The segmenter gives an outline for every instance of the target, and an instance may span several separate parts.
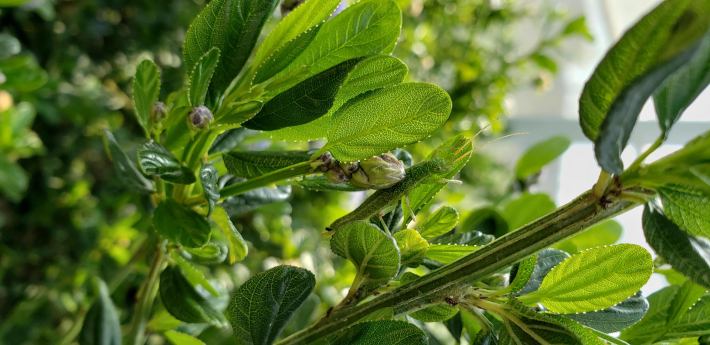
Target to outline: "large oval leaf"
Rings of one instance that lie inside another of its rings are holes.
[[[301,305],[311,292],[315,284],[315,279],[312,273],[304,269],[290,266],[278,266],[267,271],[255,275],[236,290],[230,302],[228,309],[229,318],[235,333],[238,345],[268,345],[272,344],[296,309]]]
[[[189,282],[176,267],[168,267],[160,274],[160,280],[159,293],[164,306],[169,313],[177,319],[189,323],[210,323],[218,326],[224,324],[224,317],[211,306],[205,297],[199,294]]]
[[[328,142],[323,150],[329,151],[340,161],[353,161],[370,157],[423,139],[429,135],[447,120],[452,106],[451,100],[446,92],[437,86],[423,83],[408,83],[374,91],[352,100],[347,103],[334,114],[328,134]]]
[[[312,121],[326,114],[333,105],[338,90],[352,68],[358,63],[359,59],[353,59],[341,63],[318,74],[308,79],[279,94],[264,104],[260,111],[242,125],[247,128],[267,131],[304,124]]]
[[[649,304],[646,298],[639,293],[612,307],[600,311],[576,314],[568,314],[564,316],[568,317],[584,325],[598,330],[605,333],[610,333],[620,331],[636,323],[641,320],[649,308]]]
[[[702,236],[710,239],[710,213],[708,213],[708,205],[710,205],[710,194],[703,190],[687,186],[672,184],[668,184],[659,188],[658,191],[663,207],[665,215],[676,224],[691,235]]]
[[[618,174],[623,170],[620,155],[628,140],[642,106],[662,81],[691,59],[699,41],[707,31],[710,24],[710,3],[704,1],[684,0],[672,0],[663,2],[631,28],[611,49],[596,69],[584,88],[580,101],[580,122],[585,135],[595,142],[596,155],[600,165],[607,171]]]
[[[210,88],[215,95],[221,93],[239,73],[250,55],[265,22],[270,16],[278,2],[277,0],[213,0],[205,7],[192,22],[186,34],[183,50],[184,59],[187,71],[192,71],[193,67],[203,55],[213,47],[219,48],[222,54],[222,58],[219,63]]]
[[[547,274],[538,290],[519,298],[529,304],[541,303],[552,312],[561,313],[571,313],[595,311],[607,308],[615,305],[637,292],[648,281],[653,269],[651,255],[640,246],[628,244],[621,244],[590,249],[577,254],[567,259],[554,268]]]
[[[660,212],[649,206],[645,206],[643,216],[643,227],[646,240],[656,253],[673,266],[673,268],[682,273],[694,281],[706,287],[710,288],[710,241],[706,238],[693,236],[688,234],[681,229],[673,222],[667,218]]]
[[[153,218],[153,223],[158,233],[163,236],[175,242],[188,247],[199,247],[205,244],[209,238],[210,230],[210,226],[206,219],[194,211],[182,205],[171,199],[167,199],[159,204],[154,213]]]
[[[373,225],[364,221],[358,221],[346,225],[338,229],[331,239],[330,244],[334,253],[352,262],[357,267],[357,275],[350,289],[373,289],[387,282],[395,276],[399,269],[400,261],[400,255],[395,241]]]
[[[238,177],[251,178],[263,175],[263,174],[309,160],[310,154],[306,151],[233,151],[222,156],[226,167],[230,173]]]

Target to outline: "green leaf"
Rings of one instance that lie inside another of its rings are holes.
[[[336,254],[352,262],[357,267],[357,275],[350,289],[357,289],[362,288],[370,290],[376,288],[392,279],[399,270],[400,262],[400,254],[396,244],[393,239],[368,222],[362,221],[356,221],[348,224],[338,229],[332,237],[330,242],[332,251]]]
[[[213,47],[201,56],[200,58],[193,67],[189,77],[189,83],[187,89],[188,97],[191,106],[195,107],[197,106],[204,105],[208,90],[211,81],[220,59],[220,48]]]
[[[178,332],[173,330],[167,330],[164,334],[168,341],[174,345],[205,345],[205,343],[197,338],[185,333]]]
[[[256,50],[253,65],[259,68],[264,68],[263,65],[268,63],[265,60],[270,59],[270,63],[278,65],[282,62],[276,57],[291,55],[286,53],[288,48],[295,50],[304,44],[293,44],[300,37],[304,36],[306,32],[317,32],[316,28],[329,18],[341,1],[339,0],[307,0],[301,4],[278,23],[274,29],[270,32]]]
[[[695,54],[690,61],[673,74],[661,84],[654,94],[654,104],[660,126],[665,136],[684,111],[707,86],[710,82],[710,34],[706,34],[700,46]]]
[[[577,254],[565,260],[547,274],[538,290],[520,298],[528,304],[541,303],[549,310],[556,313],[573,313],[595,311],[613,306],[624,300],[639,290],[648,280],[654,268],[650,254],[640,246],[628,244],[620,244],[611,246],[592,248]]]
[[[574,35],[578,35],[590,41],[594,39],[592,35],[589,31],[589,29],[586,22],[586,18],[583,16],[579,16],[569,21],[562,31],[562,34],[566,36]]]
[[[149,176],[157,176],[166,181],[179,184],[190,184],[196,181],[194,174],[190,169],[182,165],[178,159],[168,150],[154,141],[150,141],[138,148],[137,153],[139,166],[144,173]]]
[[[248,248],[247,244],[235,226],[231,221],[228,214],[222,207],[218,207],[213,212],[211,216],[212,219],[221,230],[228,241],[229,253],[229,263],[230,265],[242,260],[248,255]]]
[[[310,190],[321,191],[344,191],[349,192],[358,191],[362,191],[366,190],[365,188],[355,187],[348,183],[336,183],[331,181],[324,176],[307,176],[302,179],[294,182],[298,185],[302,187]]]
[[[272,55],[257,69],[252,84],[258,84],[267,80],[284,69],[294,61],[307,47],[315,37],[320,27],[317,25],[310,28],[285,44]]]
[[[614,244],[620,239],[623,232],[621,224],[614,220],[605,220],[590,227],[582,232],[554,245],[554,247],[573,254],[583,250],[599,246]]]
[[[425,255],[429,244],[415,229],[405,229],[394,234],[394,238],[398,246],[401,258],[401,263],[403,266],[410,265],[416,265],[421,262]]]
[[[222,241],[222,236],[218,233],[212,233],[216,237],[201,247],[197,248],[183,248],[191,262],[193,262],[204,265],[220,264],[220,263],[224,262],[228,255],[229,250],[226,243]]]
[[[447,140],[436,148],[429,156],[427,160],[440,159],[446,167],[445,171],[439,174],[443,179],[452,179],[468,162],[473,152],[473,142],[471,138],[461,134]],[[433,181],[416,186],[409,194],[409,202],[404,204],[409,206],[411,212],[405,212],[405,219],[403,224],[407,224],[411,215],[416,214],[429,204],[437,193],[446,185],[447,182]]]
[[[206,278],[203,272],[198,269],[189,262],[184,259],[176,252],[172,252],[171,255],[172,260],[176,263],[182,273],[183,276],[193,287],[200,286],[212,295],[217,297],[219,294],[218,292]]]
[[[108,288],[102,280],[96,279],[95,287],[97,294],[96,298],[86,315],[78,338],[81,344],[94,345],[121,345],[122,341],[121,330],[119,318],[116,308],[111,299]]]
[[[168,266],[161,274],[159,288],[160,297],[166,310],[173,316],[179,320],[189,323],[209,323],[220,327],[224,322],[224,317],[210,305],[206,298],[198,293],[189,282],[182,274],[178,268]]]
[[[705,191],[688,186],[673,184],[666,184],[657,190],[661,200],[666,217],[690,234],[710,238],[710,215],[707,211],[710,203],[710,196]]]
[[[145,178],[138,169],[135,164],[121,148],[111,133],[107,129],[104,133],[104,142],[107,151],[113,163],[114,170],[118,179],[125,185],[136,191],[143,192],[153,192],[153,186],[152,182]]]
[[[429,343],[426,334],[416,326],[407,322],[391,320],[381,320],[377,321],[372,321],[362,322],[354,325],[329,337],[322,342],[317,343],[317,345],[339,345],[343,344],[354,345],[373,345],[377,344],[398,345],[428,345]]]
[[[655,89],[672,73],[684,65],[692,58],[699,41],[710,27],[710,3],[690,0],[674,0],[663,2],[633,26],[611,49],[598,66],[585,86],[580,101],[580,122],[585,135],[595,142],[595,150],[598,162],[607,171],[618,174],[623,170],[623,165],[619,157],[628,140],[642,106]]]
[[[10,161],[6,156],[0,154],[0,192],[11,201],[16,202],[20,201],[24,195],[29,185],[29,179],[27,175],[20,165],[15,162]]]
[[[258,100],[249,100],[251,101],[234,102],[223,106],[224,112],[217,115],[215,123],[215,128],[228,130],[239,129],[242,123],[249,120],[262,110],[265,102]]]
[[[352,59],[341,63],[303,81],[266,102],[259,112],[249,120],[242,124],[247,128],[268,131],[308,123],[326,114],[333,105],[338,90],[352,68],[358,63],[359,59]]]
[[[507,202],[502,206],[501,215],[507,221],[509,228],[513,231],[526,224],[534,220],[555,210],[556,206],[554,202],[547,194],[539,193],[524,193],[518,197]]]
[[[694,281],[706,287],[710,288],[710,241],[706,238],[689,235],[658,211],[647,205],[644,209],[643,218],[643,229],[646,240],[656,253],[677,270]]]
[[[319,139],[326,137],[332,118],[333,113],[348,101],[366,92],[398,84],[402,82],[407,73],[407,66],[397,58],[385,55],[376,55],[360,61],[348,75],[337,94],[333,105],[327,114],[313,121],[306,124],[281,129],[270,133],[273,138],[291,141],[303,141]]]
[[[394,0],[365,0],[354,4],[323,24],[316,36],[304,51],[285,69],[272,79],[284,79],[295,83],[348,60],[364,57],[381,53],[388,47],[395,43],[399,36],[401,24],[401,12]],[[290,83],[284,83],[287,87]]]
[[[267,173],[299,163],[310,160],[310,154],[306,151],[233,151],[223,155],[224,164],[230,173],[236,176],[247,178],[257,177]]]
[[[643,319],[634,325],[624,330],[621,334],[621,339],[625,340],[632,344],[651,344],[663,340],[677,339],[691,336],[695,337],[710,333],[710,327],[706,327],[710,320],[709,310],[707,306],[710,299],[707,295],[702,297],[705,293],[705,289],[690,281],[687,281],[680,286],[675,285],[666,287],[650,295],[648,299],[650,307]]]
[[[447,93],[436,85],[421,83],[406,83],[392,87],[376,90],[348,102],[333,115],[332,125],[328,133],[328,142],[322,150],[331,152],[339,161],[353,161],[370,157],[423,139],[429,135],[446,121],[451,110],[452,103]]]
[[[443,206],[436,211],[426,219],[426,221],[421,225],[416,228],[424,239],[431,240],[448,232],[456,226],[459,220],[459,215],[457,210],[448,206]]]
[[[263,205],[273,203],[285,201],[291,196],[291,185],[283,185],[285,186],[267,187],[252,190],[247,192],[227,199],[222,205],[230,215],[243,214]]]
[[[639,293],[616,305],[599,311],[577,314],[569,314],[564,315],[582,324],[605,333],[611,333],[620,331],[636,323],[641,320],[649,308],[649,302]]]
[[[455,316],[459,312],[458,308],[445,304],[435,304],[422,309],[409,313],[410,316],[415,319],[424,322],[442,322],[450,319]]]
[[[211,95],[220,95],[241,70],[249,57],[264,24],[271,15],[278,1],[274,0],[262,0],[258,1],[244,0],[213,0],[205,7],[192,22],[186,34],[183,49],[184,60],[187,71],[191,71],[205,53],[214,47],[219,48],[222,56],[217,67],[213,80],[210,86]]]
[[[426,258],[436,261],[446,265],[458,260],[471,253],[479,249],[481,247],[468,245],[446,244],[431,244],[427,250],[426,254]]]
[[[153,217],[153,225],[159,234],[175,242],[187,247],[199,247],[205,244],[209,238],[210,232],[210,225],[203,217],[191,209],[184,206],[171,199],[167,199],[160,203],[155,210]]]
[[[521,295],[538,290],[547,274],[555,267],[565,260],[570,257],[566,252],[554,249],[547,248],[538,253],[535,262],[535,267],[523,286],[517,291],[517,295]]]
[[[533,255],[520,262],[511,269],[509,281],[510,280],[508,289],[513,293],[517,292],[527,285],[533,274],[537,266],[537,255]]]
[[[315,279],[312,273],[304,269],[295,267],[282,265],[255,275],[236,290],[229,304],[228,313],[238,344],[243,345],[263,345],[272,344],[296,309],[304,302],[315,286]]]
[[[144,130],[147,138],[151,130],[151,115],[155,104],[158,100],[160,89],[160,71],[157,65],[152,60],[143,60],[137,67],[132,86],[134,111],[139,123]]]
[[[21,50],[21,46],[19,41],[13,36],[9,34],[5,33],[0,33],[0,59],[5,59],[18,54]]]
[[[210,212],[211,213],[220,197],[218,181],[219,177],[217,169],[213,165],[209,164],[204,164],[200,171],[200,181],[205,199],[208,201],[208,216]]]
[[[530,147],[519,159],[516,164],[515,171],[516,177],[521,180],[538,173],[542,170],[542,168],[563,154],[567,149],[571,142],[567,137],[561,136],[557,136],[537,143]]]

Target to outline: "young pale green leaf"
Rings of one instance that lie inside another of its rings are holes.
[[[190,261],[200,264],[205,265],[219,264],[225,261],[229,251],[226,242],[222,241],[222,236],[218,233],[211,233],[216,236],[213,240],[198,248],[183,248],[184,250],[189,256]]]
[[[232,222],[224,208],[218,207],[212,213],[211,218],[221,230],[226,238],[227,238],[229,251],[229,264],[233,264],[244,259],[248,253],[248,248],[247,244]]]
[[[169,313],[177,319],[189,323],[210,323],[214,325],[219,326],[224,323],[224,317],[210,305],[206,298],[196,291],[190,283],[182,274],[178,268],[169,266],[160,274],[159,294],[164,306]]]
[[[219,177],[217,169],[211,164],[205,164],[200,170],[200,182],[203,190],[203,194],[205,198],[208,202],[208,215],[211,213],[220,197],[219,190],[218,179]]]
[[[674,269],[682,273],[694,281],[706,287],[710,288],[710,242],[707,238],[693,236],[688,234],[681,229],[673,222],[667,218],[660,212],[647,205],[644,209],[643,218],[643,229],[646,240],[658,255],[672,265]]]
[[[416,326],[407,322],[391,320],[379,320],[358,323],[329,337],[315,345],[339,345],[343,344],[354,345],[373,345],[377,344],[400,345],[428,345],[429,343],[426,334]]]
[[[222,56],[210,87],[211,94],[220,95],[241,70],[249,57],[264,24],[271,15],[278,2],[277,0],[216,0],[210,2],[198,15],[189,26],[184,42],[183,53],[186,70],[191,71],[205,53],[214,47],[219,48]]]
[[[144,60],[137,66],[135,76],[132,85],[134,111],[139,123],[144,130],[147,138],[151,130],[151,115],[155,104],[158,100],[160,91],[160,71],[157,65],[152,60]]]
[[[710,238],[710,215],[707,211],[710,203],[710,195],[703,190],[687,186],[672,184],[668,184],[659,188],[658,191],[666,217],[690,234]]]
[[[458,260],[471,253],[479,249],[481,247],[468,245],[446,244],[431,244],[427,250],[426,254],[426,258],[439,262],[446,265]]]
[[[401,11],[394,0],[364,0],[352,5],[336,16],[323,24],[316,36],[304,51],[285,69],[274,77],[274,79],[284,79],[290,82],[276,84],[286,87],[291,83],[295,83],[348,60],[364,57],[381,53],[388,47],[395,43],[399,36],[401,24]]]
[[[184,246],[189,247],[199,247],[205,244],[209,238],[210,232],[210,226],[206,219],[191,209],[184,206],[171,199],[167,199],[159,204],[154,213],[153,218],[153,224],[156,230],[160,235]]]
[[[215,128],[229,130],[239,129],[242,123],[249,120],[261,111],[264,105],[264,102],[260,100],[249,100],[251,101],[238,102],[222,105],[222,112],[217,114],[215,124]]]
[[[422,225],[416,228],[424,239],[431,240],[448,232],[456,226],[459,220],[459,215],[457,210],[448,206],[443,206],[436,211],[430,216],[426,220]]]
[[[220,59],[220,49],[214,46],[200,57],[193,67],[189,77],[189,82],[187,90],[190,105],[194,107],[204,105],[209,86]]]
[[[224,164],[230,173],[236,176],[247,178],[257,177],[267,173],[299,163],[310,160],[310,154],[306,151],[233,151],[223,155]]]
[[[352,68],[358,63],[359,59],[351,59],[334,66],[308,79],[279,94],[264,104],[260,111],[242,125],[247,128],[268,131],[308,123],[326,114],[333,105],[338,90]]]
[[[706,292],[704,288],[690,281],[687,281],[680,286],[674,285],[666,287],[650,295],[648,299],[650,306],[648,311],[641,321],[621,332],[621,339],[625,340],[632,344],[651,344],[659,341],[690,337],[697,337],[701,335],[710,333],[710,327],[706,327],[710,320],[706,303],[710,301],[707,295],[703,297]]]
[[[563,154],[567,149],[571,142],[567,137],[561,136],[557,136],[537,143],[532,146],[527,150],[523,154],[516,163],[515,170],[516,177],[521,180],[540,172],[544,166],[548,164]]]
[[[538,290],[520,298],[528,304],[541,303],[549,310],[556,313],[573,313],[595,311],[607,308],[615,305],[637,292],[648,280],[654,268],[650,254],[640,246],[627,244],[593,248],[579,253],[565,260],[547,274]]]
[[[394,238],[398,246],[401,258],[401,263],[403,266],[410,265],[418,265],[426,254],[427,249],[429,245],[427,241],[415,230],[411,229],[405,229],[394,234]]]
[[[452,179],[468,162],[473,153],[473,139],[462,134],[459,134],[447,140],[436,148],[427,159],[439,159],[444,162],[445,170],[439,174],[443,179]],[[405,214],[405,219],[403,224],[409,224],[410,216],[416,214],[429,204],[437,193],[446,185],[446,182],[438,181],[432,181],[416,186],[409,194],[409,202],[404,204],[410,209]]]
[[[116,308],[111,299],[108,288],[103,281],[97,279],[96,282],[97,297],[87,313],[78,338],[81,344],[96,345],[121,345],[121,333],[120,320]]]
[[[312,273],[305,269],[283,265],[255,275],[236,290],[229,304],[228,313],[238,344],[243,345],[265,345],[272,344],[297,308],[304,302],[314,288],[315,278]]]
[[[397,245],[392,238],[388,236],[372,224],[364,221],[356,221],[348,224],[338,229],[332,237],[330,242],[332,251],[336,254],[352,262],[357,269],[357,275],[352,288],[357,288],[373,289],[387,282],[395,276],[400,266],[400,255]]]
[[[162,332],[170,330],[175,329],[180,326],[182,322],[171,315],[165,310],[157,310],[147,324],[146,329],[152,332]]]
[[[1,193],[10,200],[14,202],[21,200],[29,184],[29,179],[27,175],[20,165],[16,162],[11,161],[3,155],[4,156],[0,156],[0,193]],[[118,171],[118,165],[115,161],[114,165]],[[145,186],[139,185],[140,187],[149,188],[149,185]]]
[[[639,291],[639,293],[614,306],[600,311],[577,314],[567,314],[565,316],[587,326],[605,333],[611,333],[620,331],[636,323],[643,318],[649,308],[649,304],[646,298],[642,296]]]
[[[118,179],[125,185],[136,191],[143,192],[153,192],[153,183],[144,177],[135,165],[134,161],[123,151],[111,133],[107,129],[104,133],[105,143],[106,148],[113,163],[114,170]]]
[[[518,197],[507,202],[502,207],[501,214],[508,224],[510,229],[514,230],[556,209],[555,203],[547,194],[539,193],[524,193]]]
[[[590,227],[582,232],[554,245],[554,247],[563,251],[574,254],[583,250],[599,246],[610,245],[616,243],[621,237],[623,230],[621,224],[614,220],[605,220]]]
[[[348,101],[366,92],[395,85],[402,82],[408,71],[407,66],[397,58],[385,55],[375,55],[359,62],[348,75],[337,94],[333,105],[327,114],[311,122],[301,125],[281,129],[270,133],[273,138],[291,141],[303,141],[319,139],[326,137],[333,113]]]
[[[528,279],[525,281],[523,286],[517,291],[517,295],[523,295],[538,290],[543,280],[551,270],[565,260],[571,256],[563,251],[549,248],[541,250],[537,255],[534,268]]]
[[[642,106],[647,99],[666,78],[689,61],[693,56],[700,41],[710,26],[710,3],[691,0],[673,0],[663,2],[633,26],[611,49],[598,66],[585,86],[580,101],[580,122],[585,135],[590,139],[595,141],[595,150],[598,162],[604,170],[617,174],[621,173],[623,166],[620,155],[628,140]]]
[[[287,46],[296,51],[296,48],[305,48],[302,43],[297,45],[292,43],[307,32],[317,33],[316,28],[328,19],[340,3],[340,0],[307,0],[301,4],[278,23],[274,29],[270,32],[256,50],[252,65],[258,68],[262,68],[268,58],[270,60],[276,60],[271,62],[277,65],[281,62],[274,56],[287,56]]]
[[[318,25],[310,28],[296,37],[292,40],[287,42],[262,64],[257,69],[252,83],[257,84],[262,83],[284,69],[294,61],[307,47],[315,37],[319,30],[320,26]]]
[[[437,86],[423,83],[407,83],[373,91],[348,102],[334,114],[328,134],[328,142],[323,150],[332,152],[333,156],[342,161],[353,161],[370,157],[423,139],[444,123],[448,117],[452,106],[451,100],[446,92]]]
[[[704,37],[700,46],[690,61],[667,79],[661,85],[654,94],[654,104],[660,126],[665,135],[680,117],[684,111],[707,86],[710,82],[710,32]]]
[[[182,165],[172,153],[162,146],[154,141],[150,141],[138,148],[137,153],[139,166],[144,173],[149,176],[157,176],[166,181],[179,184],[190,184],[196,181],[194,174],[190,169]]]
[[[450,319],[456,315],[460,311],[456,307],[446,304],[435,304],[422,309],[409,313],[409,316],[417,320],[424,322],[443,322]]]
[[[176,345],[205,345],[205,343],[197,338],[194,337],[188,334],[172,330],[167,330],[164,334],[166,338],[171,344]]]

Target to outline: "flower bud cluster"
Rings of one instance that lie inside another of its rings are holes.
[[[190,113],[188,118],[190,125],[197,129],[202,129],[207,128],[214,118],[212,112],[205,106],[199,106],[192,109]]]
[[[387,153],[369,158],[360,162],[348,163],[342,163],[335,160],[330,153],[326,153],[321,156],[317,162],[317,169],[323,172],[330,181],[336,183],[349,183],[356,187],[371,189],[384,189],[392,186],[402,180],[405,176],[405,168],[403,163],[390,153]]]

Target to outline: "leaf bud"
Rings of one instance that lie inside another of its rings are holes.
[[[210,110],[205,106],[200,106],[193,108],[189,115],[189,122],[194,128],[201,129],[208,127],[209,123],[213,120],[213,116]]]
[[[359,167],[352,175],[350,182],[353,186],[372,189],[384,189],[392,186],[402,180],[405,176],[405,169],[403,163],[390,153],[386,153],[379,156],[372,157],[360,162]]]

